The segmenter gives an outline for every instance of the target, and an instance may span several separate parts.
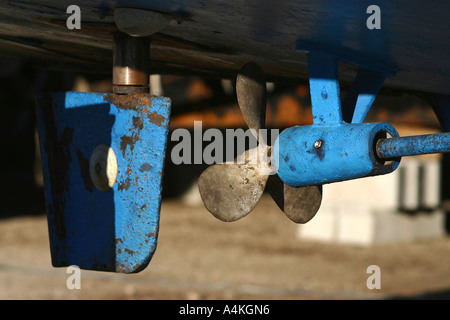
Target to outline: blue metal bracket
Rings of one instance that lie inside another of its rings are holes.
[[[340,97],[340,91],[338,75],[338,59],[333,55],[321,52],[311,51],[308,55],[308,61],[313,119],[313,126],[297,126],[284,130],[279,136],[274,146],[274,153],[278,155],[274,161],[281,179],[287,184],[295,187],[315,185],[347,180],[389,173],[395,170],[399,165],[400,157],[387,162],[377,156],[375,149],[376,142],[380,139],[389,136],[398,137],[398,133],[391,125],[384,123],[367,124],[362,123],[375,97],[385,78],[384,74],[360,70],[344,106],[347,114],[351,114],[354,123],[349,124],[344,121]]]
[[[52,262],[55,267],[76,265],[83,269],[129,273],[141,271],[150,261],[156,248],[159,225],[161,198],[161,186],[168,131],[171,101],[167,98],[152,96],[148,94],[124,95],[67,92],[40,95],[37,102],[39,132],[43,166]],[[93,152],[100,144],[112,148],[117,162],[117,171],[116,180],[109,191],[96,188],[91,171]]]
[[[283,182],[294,187],[317,185],[389,173],[394,171],[399,165],[402,156],[450,152],[450,137],[448,133],[399,138],[397,131],[390,125],[385,123],[363,123],[366,116],[385,80],[391,73],[383,71],[376,71],[360,68],[352,86],[341,106],[337,59],[335,55],[310,50],[308,54],[308,61],[313,119],[313,125],[292,127],[283,131],[274,144],[274,163]],[[450,127],[450,100],[448,96],[436,96],[437,103],[435,110],[444,128],[448,131]]]
[[[363,123],[370,109],[388,74],[384,72],[360,68],[354,81],[341,106],[340,95],[340,89],[338,75],[338,66],[337,59],[334,55],[318,52],[309,52],[308,59],[311,97],[313,108],[313,120],[315,124],[339,124],[343,121],[350,123]]]
[[[388,74],[381,72],[360,68],[354,81],[342,104],[343,108],[343,119],[348,123],[363,123],[368,113]]]
[[[309,77],[313,119],[314,124],[319,125],[337,125],[341,124],[343,120],[342,118],[341,103],[339,98],[340,94],[340,90],[338,76],[338,68],[336,56],[315,52],[310,52],[308,56]]]
[[[443,95],[437,94],[435,95],[434,96],[435,100],[433,105],[432,105],[435,113],[444,131],[449,132],[450,132],[450,95]]]

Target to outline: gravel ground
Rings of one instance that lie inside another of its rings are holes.
[[[367,248],[309,242],[296,239],[296,226],[283,215],[270,198],[263,197],[254,211],[240,221],[229,223],[220,222],[214,218],[201,206],[187,206],[180,201],[166,199],[162,205],[160,230],[157,250],[148,268],[138,274],[128,275],[86,271],[81,271],[81,290],[69,290],[66,285],[68,275],[65,268],[52,268],[50,258],[46,219],[45,215],[29,216],[17,216],[0,219],[0,299],[180,299],[185,300],[228,299],[258,299],[281,300],[304,299],[393,299],[402,298],[421,299],[450,298],[450,237],[430,241],[376,246]],[[365,284],[369,275],[365,272],[369,265],[379,265],[381,272],[381,289],[369,290]]]

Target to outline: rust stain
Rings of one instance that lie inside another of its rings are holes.
[[[131,255],[135,254],[136,252],[127,248],[125,249],[124,250],[124,251]]]
[[[168,120],[164,116],[160,115],[155,111],[151,112],[152,101],[149,94],[133,94],[125,95],[113,94],[109,94],[104,96],[104,100],[115,105],[119,109],[140,111],[147,116],[147,117],[154,125],[160,126]],[[144,126],[142,119],[142,117],[137,116],[132,118],[133,128],[138,130],[142,130]]]
[[[161,126],[163,122],[167,121],[166,120],[164,116],[160,115],[154,111],[155,112],[149,113],[147,114],[147,118],[154,124],[158,126]]]
[[[131,152],[133,152],[135,143],[138,141],[140,141],[140,137],[135,133],[134,133],[130,136],[122,136],[121,138],[120,145],[120,149],[122,152],[123,157],[125,157],[126,150],[129,145],[130,147]]]
[[[142,106],[145,108],[147,107],[151,107],[152,102],[151,101],[148,94],[132,94],[128,95],[112,94],[106,94],[103,99],[108,102],[114,104],[118,109],[129,110],[134,110],[138,111],[139,107]]]
[[[114,271],[121,273],[137,273],[143,270],[148,264],[148,262],[145,263],[141,265],[141,264],[136,265],[128,266],[124,263],[120,264],[116,264],[116,270]],[[128,262],[127,259],[126,262]]]
[[[131,184],[131,180],[130,178],[126,178],[124,182],[119,183],[118,187],[118,191],[119,191],[126,190],[124,191],[128,190]]]
[[[138,130],[142,130],[144,125],[143,124],[142,119],[140,117],[136,117],[134,115],[132,119],[133,127]]]

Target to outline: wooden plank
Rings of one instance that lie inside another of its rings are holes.
[[[256,4],[243,0],[230,1],[224,0],[203,1],[199,0],[184,1],[178,0],[153,1],[145,0],[124,0],[119,3],[124,7],[136,7],[174,14],[179,19],[153,38],[151,53],[153,73],[201,74],[233,78],[238,70],[247,62],[252,61],[259,63],[267,75],[268,80],[279,80],[297,82],[307,77],[306,51],[296,50],[296,44],[303,42],[333,53],[337,52],[356,57],[377,66],[397,70],[397,75],[386,80],[386,86],[397,88],[445,94],[450,93],[450,33],[450,2],[443,0],[435,0],[426,2],[406,0],[393,1],[378,1],[381,14],[381,29],[368,30],[366,22],[370,15],[366,13],[369,2],[353,0],[343,4],[334,0],[311,1],[276,1],[262,0]],[[31,44],[37,48],[51,48],[54,54],[45,53],[40,57],[48,61],[59,61],[57,56],[63,54],[90,64],[102,65],[101,61],[110,61],[112,42],[111,34],[115,29],[113,13],[116,1],[102,1],[84,0],[78,1],[82,14],[82,30],[67,30],[64,23],[69,16],[65,10],[72,2],[55,0],[33,1],[0,1],[0,40]],[[355,75],[355,65],[340,63],[340,79],[346,83],[351,81]],[[14,52],[27,56],[31,52],[26,48],[16,48]],[[0,53],[6,50],[0,42]],[[71,61],[62,61],[69,66]],[[93,70],[92,66],[84,70]]]

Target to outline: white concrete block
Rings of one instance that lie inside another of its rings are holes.
[[[323,192],[322,206],[314,218],[305,225],[299,225],[298,234],[299,239],[363,246],[367,246],[386,243],[412,241],[440,237],[445,235],[444,221],[445,217],[444,212],[438,209],[440,204],[440,193],[441,173],[440,162],[435,157],[425,160],[415,157],[408,157],[403,159],[398,169],[393,173],[381,176],[360,179],[324,185]],[[428,212],[419,212],[424,208],[432,211]],[[409,210],[408,214],[401,210]]]
[[[401,183],[402,193],[400,207],[405,210],[413,211],[418,209],[420,205],[420,196],[419,192],[420,188],[420,179],[419,181],[420,173],[420,162],[415,159],[411,159],[403,162],[399,169],[401,173]]]
[[[441,166],[439,161],[428,160],[423,162],[423,184],[422,188],[423,192],[422,199],[422,205],[426,208],[436,208],[439,206],[441,199],[441,195],[440,191],[441,187]]]
[[[373,208],[388,209],[396,209],[398,205],[399,191],[398,183],[399,184],[398,176],[395,172],[390,174],[381,176],[371,177],[323,185],[323,199],[322,203],[332,206],[345,204],[366,205]]]
[[[434,212],[419,212],[412,215],[396,211],[374,211],[367,207],[357,206],[351,207],[341,207],[327,208],[321,216],[319,212],[314,219],[304,225],[299,225],[298,230],[298,238],[303,240],[316,241],[365,247],[370,246],[383,244],[439,238],[445,235],[444,221],[445,216],[443,211],[437,210]]]
[[[422,240],[423,239],[429,239],[438,238],[444,236],[446,232],[445,229],[445,216],[444,212],[440,210],[437,210],[433,212],[424,212],[413,216],[412,231],[414,235],[414,239]]]
[[[322,208],[311,221],[306,224],[298,226],[298,237],[302,239],[323,242],[328,242],[358,245],[370,245],[373,241],[375,226],[375,220],[369,206],[359,205],[343,205],[334,207],[326,206]]]
[[[397,211],[378,211],[373,214],[376,218],[376,229],[374,232],[374,236],[372,245],[379,244],[384,244],[398,242],[405,242],[413,240],[413,235],[411,231],[412,221],[409,215],[405,213],[401,213]]]
[[[376,217],[374,217],[373,212],[369,206],[359,205],[347,206],[340,206],[337,211],[337,223],[338,235],[337,239],[339,243],[346,244],[367,246],[373,243],[374,234],[376,231]]]
[[[332,207],[323,206],[313,219],[308,222],[308,223],[297,228],[297,236],[302,239],[306,239],[311,240],[322,242],[333,242],[337,240],[337,236],[336,223],[336,216],[334,212]]]

